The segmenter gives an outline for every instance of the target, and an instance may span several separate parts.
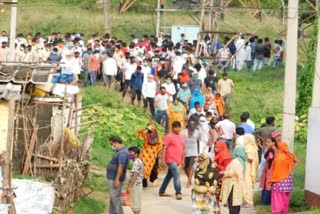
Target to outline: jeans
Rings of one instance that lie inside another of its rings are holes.
[[[165,130],[166,134],[167,133],[169,129],[168,126],[169,128],[168,123],[168,119],[167,110],[157,110],[156,117],[156,119],[157,123],[162,124],[164,126]]]
[[[144,99],[144,108],[147,109],[148,105],[149,102],[150,113],[151,111],[152,116],[154,116],[154,110],[155,112],[154,103],[154,98],[150,97],[146,97],[146,99]]]
[[[225,72],[229,71],[230,69],[230,62],[228,61],[221,61],[222,66],[224,67],[223,70]]]
[[[91,71],[90,74],[90,78],[91,86],[95,86],[96,84],[97,75],[97,71]]]
[[[274,57],[273,61],[272,66],[275,67],[281,64],[281,60],[280,56],[274,56]]]
[[[89,83],[89,72],[90,71],[86,70],[84,72],[84,86],[87,86]]]
[[[113,75],[109,75],[103,74],[103,80],[106,87],[111,88],[111,86],[113,79],[114,76]]]
[[[177,163],[167,163],[168,167],[168,171],[164,179],[159,191],[159,194],[161,194],[165,193],[167,187],[172,178],[173,178],[174,186],[174,188],[176,192],[176,194],[181,194],[181,189],[180,176],[179,167]]]
[[[123,183],[120,183],[120,186],[117,188],[114,187],[114,181],[112,180],[108,180],[109,185],[110,201],[109,210],[109,214],[122,214],[124,213],[121,202],[121,191]]]
[[[259,60],[260,59],[255,59],[254,62],[253,71],[258,70],[259,70],[263,67],[264,63],[264,60],[263,59]]]
[[[132,88],[131,93],[131,101],[133,105],[136,98],[137,97],[139,104],[141,100],[142,91],[141,93],[141,90],[137,90]]]
[[[246,61],[247,69],[249,71],[251,71],[253,66],[253,61]]]

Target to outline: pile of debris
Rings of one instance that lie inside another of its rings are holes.
[[[0,120],[5,122],[0,125],[0,131],[6,138],[0,140],[0,153],[8,154],[11,150],[11,160],[5,160],[13,162],[13,170],[23,175],[40,176],[52,181],[55,188],[55,208],[59,211],[63,211],[66,206],[76,201],[82,195],[82,187],[89,171],[89,163],[94,132],[94,128],[91,128],[89,132],[85,132],[87,126],[94,126],[95,122],[92,116],[83,115],[83,110],[92,106],[82,107],[82,98],[79,94],[79,87],[77,86],[51,83],[52,77],[57,68],[53,65],[47,64],[42,65],[8,64],[0,64]],[[4,179],[8,181],[4,186],[10,192],[11,187],[7,177],[9,176],[11,180],[11,168],[9,174],[4,174]],[[7,144],[11,144],[9,149]],[[85,122],[82,118],[86,118]],[[10,105],[10,100],[13,100]]]

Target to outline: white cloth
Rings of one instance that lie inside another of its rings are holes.
[[[195,130],[191,138],[190,136],[189,138],[188,129],[184,129],[181,133],[181,134],[184,138],[186,143],[186,152],[185,156],[188,157],[194,157],[198,156],[198,149],[197,142],[199,142],[201,138],[201,135],[199,131],[197,130]]]
[[[141,72],[143,73],[144,79],[144,83],[148,81],[148,75],[151,74],[151,67],[147,66],[141,66],[142,68]]]
[[[173,78],[175,81],[178,77],[178,74],[181,73],[183,65],[184,65],[186,61],[185,60],[182,56],[177,56],[176,55],[175,60],[173,64],[173,68],[174,74]]]
[[[61,62],[60,60],[61,74],[73,74],[75,72],[77,64],[76,66],[76,62],[77,63],[74,57],[70,58],[62,58]]]
[[[157,96],[156,94],[155,100],[157,103],[157,107],[156,105],[157,110],[163,111],[168,109],[168,105],[169,97],[167,94],[161,95],[163,94],[158,94]]]
[[[249,119],[248,118],[246,123],[252,127],[253,129],[254,131],[255,129],[255,125],[253,121]]]
[[[142,93],[143,97],[155,98],[156,94],[157,86],[156,82],[153,79],[150,83],[148,80],[144,82],[142,88]]]
[[[171,83],[164,83],[163,82],[162,87],[165,87],[167,92],[170,94],[171,94],[170,99],[171,102],[173,100],[172,96],[176,94],[176,90],[174,85],[171,81]]]
[[[240,135],[242,136],[238,136],[236,140],[236,147],[244,147],[244,135]]]
[[[223,121],[219,121],[216,125],[215,127],[221,129],[223,134],[219,137],[223,138],[228,139],[233,139],[233,136],[236,132],[236,127],[235,123],[232,122],[228,119],[224,119]]]
[[[113,58],[109,58],[109,57],[103,61],[102,65],[103,69],[103,73],[106,75],[108,75],[115,76],[117,73],[118,69],[116,60]]]
[[[132,74],[136,71],[137,67],[137,64],[136,63],[132,64],[131,63],[127,63],[125,73],[125,80],[131,80],[131,78]]]
[[[249,45],[245,47],[246,54],[245,59],[247,61],[252,61],[251,50],[252,50],[250,46]]]

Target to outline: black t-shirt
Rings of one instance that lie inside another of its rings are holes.
[[[206,77],[204,81],[204,82],[206,86],[207,87],[211,87],[214,91],[216,88],[215,87],[216,77],[212,77],[208,76],[210,77]]]

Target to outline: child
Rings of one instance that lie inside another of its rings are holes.
[[[219,115],[222,116],[223,116],[225,107],[225,102],[224,104],[223,98],[222,98],[220,93],[216,93],[215,98],[214,96],[213,101],[216,105],[218,112]]]
[[[268,182],[268,180],[271,175],[271,168],[273,160],[274,160],[277,147],[277,143],[276,143],[275,139],[271,138],[267,138],[266,141],[267,146],[265,151],[265,155],[264,156],[266,160],[266,164],[264,169],[263,172],[262,177],[260,181],[260,188],[262,188],[262,204],[266,205],[270,205],[271,201],[271,183]]]
[[[134,214],[140,214],[141,208],[141,198],[142,190],[143,170],[143,164],[141,160],[139,159],[140,149],[137,147],[131,147],[128,149],[129,153],[129,159],[134,161],[133,164],[129,181],[128,186],[126,192],[130,195],[131,207]]]

